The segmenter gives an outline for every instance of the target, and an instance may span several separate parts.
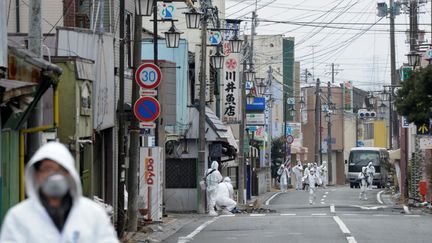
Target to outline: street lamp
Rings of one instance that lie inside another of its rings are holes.
[[[291,117],[294,117],[295,115],[296,109],[292,106],[290,106],[289,110],[288,110],[290,114]]]
[[[411,66],[415,68],[415,66],[417,66],[420,62],[420,55],[417,53],[413,51],[411,51],[408,55],[407,53],[408,61],[409,66]]]
[[[232,53],[239,53],[241,51],[241,47],[242,47],[243,40],[239,39],[237,35],[237,32],[236,32],[233,38],[229,40],[229,42],[230,48]]]
[[[373,94],[374,93],[370,93],[368,97],[368,100],[371,107],[374,107],[376,102],[376,100]]]
[[[384,115],[387,107],[384,103],[385,102],[381,102],[380,107],[379,105],[378,110],[379,114],[383,115],[383,113]]]
[[[300,98],[299,105],[300,103],[300,108],[303,109],[304,109],[305,105],[304,96],[301,96]]]
[[[254,99],[255,97],[251,89],[248,94],[246,96],[246,102],[249,106],[250,105],[254,103]]]
[[[166,40],[166,44],[167,48],[179,48],[180,36],[183,32],[180,32],[175,26],[173,21],[172,24],[172,25],[168,31],[164,32]]]
[[[136,0],[135,2],[135,6],[137,10],[137,15],[140,16],[151,16],[153,11],[153,0]]]
[[[201,13],[194,9],[192,9],[188,12],[186,12],[184,13],[186,18],[186,25],[188,29],[198,29],[200,26],[202,13]]]
[[[246,81],[254,81],[255,77],[255,71],[251,68],[245,71],[245,75]]]
[[[218,48],[217,52],[213,55],[210,56],[210,61],[213,67],[217,69],[222,69],[224,64],[225,57]]]
[[[331,113],[329,112],[327,112],[325,116],[326,121],[329,123],[331,122]]]
[[[259,78],[260,82],[258,84],[257,82],[258,95],[263,96],[265,92],[267,86],[266,85],[264,82],[264,79],[263,78]]]

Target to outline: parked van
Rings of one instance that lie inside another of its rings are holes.
[[[351,149],[348,162],[348,179],[351,188],[355,187],[359,187],[358,176],[362,169],[362,167],[367,166],[371,160],[376,172],[373,179],[373,185],[375,185],[379,188],[385,187],[387,181],[388,173],[386,167],[389,162],[389,154],[386,148],[371,147],[357,147]]]

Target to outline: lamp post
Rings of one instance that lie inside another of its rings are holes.
[[[237,30],[233,38],[229,40],[230,48],[232,53],[239,53],[241,51],[241,47],[242,47],[243,40],[239,39],[237,35]]]
[[[188,12],[185,12],[186,24],[187,28],[190,29],[199,29],[201,24],[201,21],[202,13],[198,12],[196,9],[192,9]]]
[[[169,30],[165,32],[164,32],[166,40],[166,44],[167,48],[177,48],[179,47],[180,39],[180,35],[184,32],[180,32],[175,26],[173,21],[172,24]]]
[[[413,66],[413,71],[417,65],[418,66],[420,63],[420,55],[414,51],[412,51],[408,54],[407,55],[409,66]]]
[[[222,69],[224,64],[225,57],[226,56],[222,54],[219,47],[218,47],[216,52],[215,54],[210,56],[210,61],[213,67],[217,69]]]

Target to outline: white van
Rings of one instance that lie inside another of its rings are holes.
[[[362,167],[367,166],[370,161],[372,161],[375,168],[376,173],[374,174],[373,185],[375,185],[379,188],[385,187],[387,180],[388,173],[385,165],[389,163],[389,154],[386,148],[371,147],[357,147],[351,149],[348,162],[348,179],[351,188],[355,187],[359,187],[358,175],[361,171]]]

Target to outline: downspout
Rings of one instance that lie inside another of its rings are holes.
[[[16,5],[16,32],[19,33],[20,33],[20,0],[17,0],[15,1]]]
[[[53,84],[54,94],[53,100],[54,106],[54,124],[52,125],[43,126],[32,128],[24,129],[20,130],[19,141],[19,167],[20,183],[19,198],[21,202],[25,199],[24,178],[25,163],[24,158],[24,145],[25,139],[24,135],[27,134],[39,132],[44,132],[50,130],[55,130],[58,128],[59,124],[59,112],[58,91],[58,87],[56,83],[54,86]]]

